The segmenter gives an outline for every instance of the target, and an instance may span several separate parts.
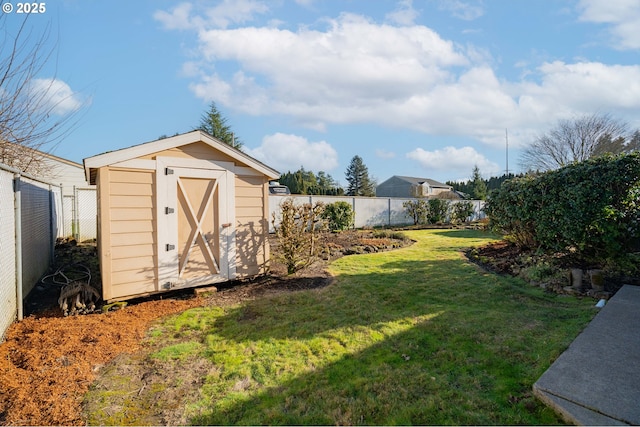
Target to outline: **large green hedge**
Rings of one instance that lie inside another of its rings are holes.
[[[586,260],[609,259],[629,252],[640,235],[640,153],[613,156],[608,155],[569,165],[560,169],[535,176],[527,176],[506,181],[501,188],[492,192],[484,208],[495,229],[512,237],[519,245],[551,252],[572,252]]]

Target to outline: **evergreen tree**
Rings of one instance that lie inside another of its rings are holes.
[[[209,110],[202,115],[198,129],[203,131],[223,142],[235,148],[240,150],[243,144],[235,135],[227,123],[227,119],[223,117],[217,108],[215,102],[211,102]]]
[[[345,174],[348,185],[346,194],[350,196],[367,196],[371,197],[375,196],[375,186],[368,174],[368,169],[360,156],[356,155],[352,159]]]
[[[453,181],[447,181],[446,184],[452,186],[455,191],[458,191],[466,194],[469,198],[473,199],[475,196],[474,187],[474,183],[475,179],[471,179],[463,182]],[[485,184],[486,188],[486,194],[495,189],[499,189],[504,182],[517,176],[523,176],[523,174],[514,175],[512,172],[508,174],[504,174],[499,177],[492,177],[487,180],[483,180]]]
[[[479,166],[475,165],[472,174],[472,192],[471,194],[474,200],[484,200],[487,195],[487,186],[485,182],[480,173]]]
[[[293,173],[289,171],[281,175],[279,179],[280,184],[285,185],[289,188],[292,194],[327,195],[341,195],[345,192],[331,176],[320,170],[317,176],[311,171],[307,171],[302,167]]]

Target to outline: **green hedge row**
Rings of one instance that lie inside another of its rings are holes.
[[[569,165],[560,169],[535,176],[528,176],[507,181],[501,187],[490,194],[484,209],[496,230],[509,235],[521,246],[541,249],[547,252],[575,253],[584,260],[609,259],[628,253],[640,237],[640,153],[613,156],[608,155]]]

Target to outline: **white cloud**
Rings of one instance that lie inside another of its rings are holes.
[[[406,26],[414,25],[415,20],[419,15],[418,11],[413,8],[413,0],[401,0],[398,4],[398,8],[394,11],[387,14],[385,18],[389,21],[396,24]]]
[[[276,134],[265,136],[260,146],[254,149],[245,148],[246,153],[282,172],[298,170],[301,166],[308,170],[316,172],[321,171],[329,172],[338,166],[338,156],[336,151],[330,144],[325,141],[311,142],[305,138],[300,136],[290,134],[276,133]]]
[[[450,146],[432,151],[429,151],[419,148],[407,153],[406,157],[416,161],[425,168],[427,173],[431,171],[444,171],[451,175],[456,175],[461,176],[470,175],[474,167],[477,165],[482,175],[489,176],[499,174],[500,168],[496,163],[492,162],[476,151],[473,147],[468,147],[457,148]]]
[[[75,111],[79,109],[83,104],[81,97],[71,89],[69,85],[63,81],[58,79],[33,79],[28,90],[32,94],[33,98],[37,100],[38,108],[56,115],[62,116]]]
[[[416,93],[450,80],[452,76],[446,68],[468,65],[468,59],[452,42],[444,40],[429,28],[422,26],[400,27],[376,24],[361,16],[344,14],[330,22],[325,32],[303,28],[295,32],[282,29],[263,27],[248,27],[229,30],[212,29],[199,32],[199,48],[202,58],[201,81],[194,83],[192,88],[198,97],[215,100],[253,114],[283,114],[295,117],[297,121],[315,124],[365,122],[385,111],[406,105]],[[241,80],[227,76],[207,74],[206,70],[213,63],[219,64],[225,62],[236,64],[246,78]],[[221,81],[225,82],[228,89],[218,94]],[[232,94],[233,99],[221,99],[228,93]],[[250,92],[246,85],[252,81]]]
[[[160,10],[155,12],[153,16],[156,20],[163,24],[164,28],[170,30],[200,30],[207,27],[222,28],[226,28],[233,24],[240,24],[252,21],[258,15],[265,14],[270,10],[264,2],[256,0],[223,0],[215,6],[206,8],[202,11],[194,11],[194,6],[190,3],[182,3],[175,7],[169,12]]]
[[[537,122],[551,122],[558,118],[567,118],[577,114],[592,113],[597,111],[614,112],[621,116],[625,116],[625,112],[640,109],[640,66],[607,65],[597,62],[584,62],[569,64],[559,61],[541,64],[537,71],[541,77],[541,83],[524,82],[517,85],[519,119],[521,123],[529,123],[530,128]]]
[[[610,31],[613,38],[612,43],[613,47],[624,50],[629,49],[640,49],[640,33],[637,28],[640,28],[640,3],[636,0],[580,0],[578,8],[581,12],[579,19],[585,22],[592,22],[596,23],[607,24],[611,26]]]
[[[440,0],[439,9],[449,11],[454,17],[468,21],[474,20],[480,17],[484,14],[484,9],[482,1],[478,1],[444,0]]]
[[[193,21],[190,15],[193,7],[190,3],[181,3],[169,12],[160,10],[155,12],[153,15],[154,19],[158,21],[168,30],[187,30],[194,29],[197,23]]]
[[[498,77],[491,65],[493,61],[487,52],[474,46],[463,47],[443,38],[433,30],[423,25],[397,26],[377,23],[363,16],[345,13],[334,19],[327,19],[325,28],[302,27],[295,31],[270,27],[244,27],[232,29],[219,29],[211,21],[197,32],[199,57],[190,59],[183,71],[193,79],[190,88],[197,97],[243,112],[258,116],[285,115],[297,124],[322,132],[331,124],[371,123],[440,135],[465,135],[496,147],[504,146],[504,131],[507,127],[513,136],[513,148],[527,142],[527,137],[543,130],[558,119],[596,111],[607,112],[628,120],[637,120],[633,114],[640,106],[640,65],[609,65],[598,62],[548,62],[523,74],[519,80],[509,81]],[[482,4],[466,2],[451,5],[473,5],[481,9]],[[400,6],[412,7],[407,1]]]
[[[226,28],[231,24],[239,24],[251,21],[258,15],[265,14],[269,9],[267,5],[261,1],[253,0],[224,0],[216,6],[208,9],[206,12],[208,22],[219,28]]]

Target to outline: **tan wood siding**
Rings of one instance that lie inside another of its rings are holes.
[[[141,158],[146,159],[155,159],[159,157],[189,158],[193,159],[210,160],[229,162],[234,162],[234,159],[231,158],[220,152],[214,150],[206,144],[199,142],[151,154]]]
[[[268,259],[268,223],[264,216],[266,199],[264,190],[267,183],[265,177],[245,176],[236,176],[236,243],[237,273],[239,277],[248,277],[266,273]]]
[[[153,213],[155,208],[154,197],[154,176],[153,171],[142,170],[118,169],[114,168],[110,171],[109,196],[111,254],[111,290],[113,298],[131,295],[142,292],[153,292],[156,288],[156,266],[157,262],[155,221]]]
[[[132,281],[130,276],[126,276],[122,277],[116,277],[120,280],[127,280],[119,284],[113,286],[112,290],[114,297],[112,298],[123,299],[132,298],[134,297],[151,294],[154,291],[149,291],[149,285],[148,287],[149,280],[145,279],[141,281]]]
[[[151,221],[153,220],[153,207],[147,208],[120,208],[112,212],[111,221],[121,221],[125,220],[134,221],[142,220]]]
[[[112,253],[112,260],[128,258],[142,256],[149,256],[153,257],[155,254],[155,250],[153,246],[148,244],[142,244],[140,245],[130,245],[122,247],[119,247],[117,253]]]

